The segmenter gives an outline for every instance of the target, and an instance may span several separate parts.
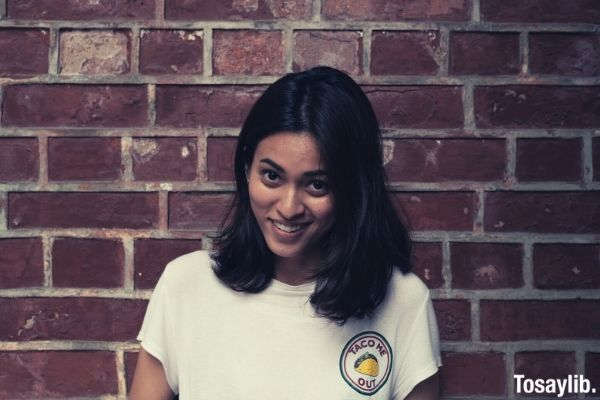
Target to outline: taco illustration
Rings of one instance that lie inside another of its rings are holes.
[[[379,365],[376,357],[372,354],[367,352],[361,356],[355,361],[354,365],[354,369],[358,372],[362,374],[370,376],[375,377],[379,374]]]

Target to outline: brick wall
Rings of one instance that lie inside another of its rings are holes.
[[[593,0],[134,0],[125,2],[89,0],[0,0],[0,398],[80,398],[124,399],[138,349],[135,339],[152,288],[167,261],[181,254],[211,245],[205,234],[213,230],[232,192],[231,158],[238,129],[248,109],[265,87],[283,73],[324,63],[350,72],[369,95],[385,133],[385,157],[395,203],[409,215],[416,242],[416,270],[433,290],[443,344],[443,389],[446,399],[515,399],[513,373],[550,377],[585,373],[600,388],[600,46],[600,3]]]

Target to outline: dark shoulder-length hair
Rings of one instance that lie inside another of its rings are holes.
[[[322,260],[315,275],[316,285],[310,301],[317,313],[341,324],[351,317],[362,318],[372,314],[385,297],[389,280],[395,267],[405,273],[410,270],[411,243],[408,232],[391,203],[386,190],[380,130],[371,104],[359,86],[345,73],[329,67],[316,67],[303,72],[288,74],[270,85],[250,110],[241,130],[235,154],[235,178],[237,188],[230,211],[223,223],[215,242],[215,272],[219,279],[234,290],[250,292],[259,292],[266,288],[274,277],[274,256],[267,246],[250,206],[246,168],[250,167],[258,143],[267,136],[280,132],[308,132],[315,138],[326,166],[334,204],[334,222],[331,230],[321,242]]]

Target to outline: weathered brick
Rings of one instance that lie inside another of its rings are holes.
[[[480,300],[480,336],[483,341],[510,341],[548,339],[600,339],[600,300],[579,300],[560,300],[554,301],[532,300],[514,300],[510,301],[492,300]]]
[[[174,192],[169,194],[169,229],[213,229],[218,228],[231,202],[231,196],[227,194],[207,194],[191,192]]]
[[[504,354],[498,353],[466,353],[444,352],[442,356],[443,367],[441,369],[441,392],[443,396],[470,395],[503,395],[506,390],[506,379]]]
[[[459,180],[482,181],[499,180],[503,178],[506,161],[506,147],[504,139],[402,139],[398,140],[391,140],[391,160],[386,165],[386,171],[390,181],[446,181]]]
[[[576,374],[576,366],[575,353],[570,352],[531,351],[533,352],[519,352],[515,354],[514,365],[514,374],[524,374],[526,379],[564,379],[570,374]],[[516,385],[515,383],[515,394],[516,392]]]
[[[481,0],[480,6],[481,14],[481,19],[485,21],[502,22],[560,22],[565,23],[569,22],[596,23],[600,20],[600,6],[598,2],[594,0],[577,0],[565,1],[543,0],[507,0],[500,2],[493,0]]]
[[[114,180],[120,178],[122,168],[121,159],[121,138],[75,138],[51,137],[48,141],[48,180]]]
[[[585,357],[585,377],[590,380],[590,387],[595,388],[598,393],[600,386],[600,352],[586,352]],[[586,397],[592,397],[596,398],[596,395],[586,395]]]
[[[145,229],[156,228],[158,224],[158,197],[156,193],[137,193],[133,192],[119,193],[77,192],[14,192],[8,194],[8,211],[7,216],[9,229],[41,227],[54,228],[72,228],[76,227],[95,228],[114,228]]]
[[[498,33],[470,32],[452,32],[450,38],[450,43],[449,72],[454,75],[463,75],[472,74],[483,75],[516,74],[520,72],[519,49],[519,37],[518,33]]]
[[[286,19],[294,20],[309,19],[312,13],[312,0],[276,0],[172,0],[165,3],[165,16],[167,19],[190,20],[240,20],[251,19],[255,20]]]
[[[294,34],[293,71],[297,72],[319,65],[325,65],[342,70],[353,76],[362,75],[362,56],[363,50],[362,33],[353,31],[306,31],[296,31]]]
[[[511,85],[507,86],[486,86],[476,87],[474,93],[474,104],[476,125],[480,128],[493,128],[497,127],[512,128],[585,128],[600,126],[600,96],[598,96],[600,86],[562,86]]]
[[[471,231],[473,227],[475,197],[473,193],[469,192],[417,192],[413,193],[392,193],[392,201],[401,214],[408,218],[408,224],[411,230],[439,230],[462,231]]]
[[[107,31],[103,30],[93,30],[73,31],[67,30],[60,33],[60,61],[60,73],[64,75],[92,75],[96,74],[113,75],[124,74],[130,72],[130,58],[131,38],[130,31],[122,30]]]
[[[548,233],[600,233],[600,191],[576,192],[486,192],[484,226],[486,231],[498,231],[502,232],[517,231]]]
[[[600,181],[600,137],[595,137],[597,138],[593,138],[592,145],[593,172],[593,176],[595,181]]]
[[[147,289],[154,288],[155,285],[168,262],[182,255],[198,250],[202,249],[202,244],[201,240],[165,239],[137,239],[134,245],[134,266],[135,270],[134,277],[135,287],[139,289]]]
[[[373,75],[410,75],[423,74],[434,75],[438,72],[441,60],[439,32],[435,31],[374,31],[372,35],[371,54],[371,64],[370,68]]]
[[[464,122],[462,99],[462,88],[455,86],[365,86],[364,90],[372,104],[380,125],[385,128],[462,128]]]
[[[0,29],[0,63],[0,77],[5,76],[14,76],[44,74],[48,72],[49,33],[47,29],[10,29]]]
[[[78,340],[131,341],[135,339],[142,322],[147,304],[146,300],[79,297],[51,298],[33,297],[31,298],[0,298],[0,313],[3,317],[3,322],[0,326],[0,340],[11,341],[52,340]]]
[[[138,356],[138,352],[126,351],[124,354],[125,373],[127,393],[130,391],[135,371]]]
[[[35,138],[0,138],[0,182],[12,181],[33,180],[37,179],[38,175],[38,140]]]
[[[44,277],[43,270],[43,262],[42,243],[40,238],[11,238],[9,239],[0,239],[0,288],[14,288],[36,286],[42,286]]]
[[[436,314],[440,337],[441,340],[452,341],[460,341],[469,340],[471,336],[471,326],[470,303],[466,300],[434,300],[433,303]]]
[[[234,181],[234,161],[235,151],[237,144],[237,138],[229,137],[209,137],[207,140],[207,156],[206,160],[207,164],[207,170],[208,180],[213,181]]]
[[[600,75],[600,35],[596,34],[578,33],[533,33],[529,35],[529,69],[531,73],[542,74],[556,74],[580,76],[596,76]]]
[[[5,87],[2,115],[2,124],[6,126],[45,126],[120,127],[147,126],[147,109],[148,105],[146,87],[137,85],[75,85],[67,84],[55,85],[31,84],[29,85],[13,85]]]
[[[546,289],[600,288],[600,270],[599,266],[600,254],[600,246],[596,244],[578,244],[572,243],[566,244],[556,243],[538,244],[533,246],[533,267],[534,283],[537,288]]]
[[[196,138],[185,137],[167,138],[134,138],[132,151],[133,165],[133,173],[136,180],[145,180],[150,181],[154,180],[187,181],[194,180],[197,175],[197,166],[198,158],[196,142]]]
[[[146,74],[201,74],[203,70],[203,31],[185,30],[142,30],[140,44],[140,72]]]
[[[156,123],[161,126],[184,127],[214,126],[219,127],[238,127],[242,125],[251,107],[265,88],[251,86],[245,88],[237,86],[176,86],[167,85],[156,87]]]
[[[134,0],[122,2],[109,1],[105,0],[68,0],[57,2],[54,0],[39,0],[33,1],[11,0],[6,0],[7,12],[8,18],[15,19],[67,20],[122,19],[132,19],[141,20],[154,18],[155,0]]]
[[[581,158],[582,142],[580,138],[572,139],[517,139],[517,155],[516,170],[515,174],[520,181],[577,181],[581,179]]]
[[[451,243],[452,288],[475,289],[517,288],[523,286],[522,265],[523,250],[520,244],[500,243],[456,243]]]
[[[52,252],[52,279],[54,287],[119,287],[123,285],[124,265],[124,249],[120,240],[106,240],[71,238],[57,238],[54,242]]]
[[[284,62],[284,50],[281,31],[245,30],[213,30],[213,74],[218,75],[276,75],[284,73],[285,69]]]
[[[107,351],[72,351],[16,351],[0,352],[0,368],[3,372],[0,376],[0,398],[7,399],[31,399],[85,397],[108,395],[116,395],[118,391],[117,375],[115,353]]]
[[[323,0],[322,13],[325,18],[330,19],[353,20],[373,20],[390,21],[413,20],[458,21],[463,21],[469,19],[470,15],[470,0],[452,0],[446,1],[434,0],[412,1],[378,0],[369,0],[357,2],[352,0]]]
[[[433,243],[415,242],[413,245],[413,272],[419,276],[429,288],[438,288],[443,286],[444,280],[442,273],[442,249],[440,243]]]

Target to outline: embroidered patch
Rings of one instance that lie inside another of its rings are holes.
[[[386,339],[379,333],[372,331],[366,331],[358,334],[348,341],[341,354],[340,359],[340,371],[344,379],[353,389],[362,394],[371,395],[377,392],[386,382],[391,372],[392,364],[392,351],[390,346]]]

